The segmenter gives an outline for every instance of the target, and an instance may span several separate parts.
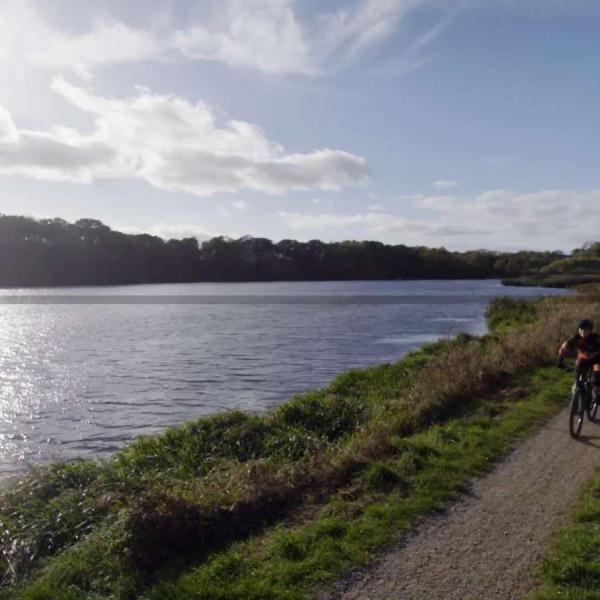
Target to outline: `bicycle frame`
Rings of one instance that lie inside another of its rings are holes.
[[[598,409],[598,399],[595,397],[592,376],[592,369],[586,369],[584,370],[578,370],[572,387],[571,394],[570,412],[569,421],[569,429],[571,437],[578,439],[580,435],[585,414],[587,413],[588,419],[593,422],[596,421],[596,417]]]
[[[575,385],[578,387],[581,392],[585,407],[587,408],[591,402],[592,396],[593,385],[592,380],[592,369],[586,369],[577,373],[575,381]]]

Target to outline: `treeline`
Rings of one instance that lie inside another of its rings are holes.
[[[558,259],[542,267],[539,272],[542,274],[571,274],[575,275],[588,274],[600,274],[600,242],[585,244],[582,248],[574,250],[571,256]]]
[[[517,276],[510,275],[503,278],[503,283],[507,285],[535,286],[569,288],[586,284],[600,284],[600,242],[591,242],[578,249],[573,250],[571,256],[562,256],[548,263],[532,269]]]
[[[566,258],[562,252],[534,252],[502,253],[483,250],[464,252],[450,252],[443,248],[410,247],[403,245],[388,245],[373,241],[349,241],[330,243],[313,240],[305,243],[287,239],[276,243],[268,239],[247,236],[237,239],[217,237],[199,244],[196,238],[166,241],[159,237],[145,234],[135,235],[114,231],[99,221],[92,219],[81,219],[72,224],[60,219],[35,220],[29,217],[0,215],[0,286],[51,286],[216,281],[370,280],[385,279],[440,279],[513,277],[536,271],[552,263]]]

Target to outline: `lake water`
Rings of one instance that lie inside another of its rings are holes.
[[[78,457],[105,456],[138,435],[158,433],[171,425],[227,409],[265,411],[281,403],[297,393],[322,386],[343,370],[394,361],[425,343],[463,331],[482,335],[486,330],[484,314],[489,300],[498,295],[533,296],[564,293],[557,290],[502,287],[499,281],[417,281],[150,285],[117,287],[20,290],[0,290],[0,475],[14,473],[32,464]]]

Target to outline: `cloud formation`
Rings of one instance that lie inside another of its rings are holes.
[[[212,231],[203,226],[189,223],[181,224],[158,223],[144,228],[137,226],[112,226],[113,229],[124,233],[133,235],[148,234],[158,236],[166,240],[173,239],[180,239],[194,237],[202,241],[224,234]]]
[[[209,22],[194,24],[187,29],[177,31],[169,44],[186,58],[192,60],[211,60],[223,62],[232,66],[249,67],[272,73],[292,72],[306,74],[313,74],[318,70],[311,54],[311,43],[297,19],[288,0],[227,0],[222,3],[222,9]]]
[[[165,48],[153,32],[135,29],[117,21],[111,22],[96,21],[93,28],[81,33],[63,32],[46,23],[30,0],[0,0],[0,63],[6,63],[16,66],[32,66],[56,70],[66,68],[80,74],[86,74],[88,68],[104,64],[114,64],[159,59],[165,55]]]
[[[278,214],[290,229],[301,231],[324,232],[332,230],[341,230],[360,229],[372,235],[406,231],[411,225],[416,226],[418,230],[422,230],[423,226],[400,216],[387,213],[371,212],[348,215],[329,213],[313,214],[293,213],[282,211]]]
[[[416,7],[423,4],[423,0],[363,0],[354,5],[351,9],[342,8],[333,13],[321,14],[318,18],[319,26],[313,43],[320,56],[326,57],[326,62],[330,64],[336,61],[343,63],[354,59],[359,53],[384,40],[396,31],[401,21],[407,13]]]
[[[379,212],[369,211],[352,215],[328,213],[312,214],[281,212],[276,216],[290,229],[310,237],[319,234],[328,239],[377,239],[391,243],[404,243],[410,245],[443,246],[458,250],[485,248],[502,250],[537,249],[548,250],[555,249],[570,250],[588,241],[597,239],[597,232],[600,227],[600,188],[587,191],[557,190],[545,190],[533,193],[518,193],[507,190],[489,190],[472,197],[415,195],[402,198],[399,210],[404,214],[408,209],[424,211],[418,219],[405,217],[395,211]]]
[[[145,61],[218,61],[234,67],[246,67],[269,73],[290,73],[313,75],[347,64],[364,51],[390,37],[407,14],[427,0],[355,0],[350,7],[319,14],[302,22],[296,13],[293,0],[230,0],[208,1],[201,12],[180,28],[164,23],[149,30],[129,25],[119,21],[96,20],[92,27],[84,31],[63,31],[48,23],[32,0],[0,0],[0,62],[56,69],[69,69],[85,76],[96,65]]]
[[[63,79],[56,79],[52,88],[73,105],[94,117],[94,130],[88,136],[69,128],[55,127],[48,131],[32,131],[18,130],[7,111],[0,107],[0,173],[22,175],[42,179],[88,183],[97,178],[139,178],[161,189],[203,196],[221,192],[237,192],[244,189],[272,193],[282,193],[292,190],[337,190],[344,186],[367,183],[370,171],[364,158],[346,152],[324,148],[308,154],[288,154],[280,145],[270,141],[258,126],[234,119],[219,124],[212,109],[202,102],[192,103],[175,96],[155,95],[144,89],[138,96],[122,100],[98,96]]]

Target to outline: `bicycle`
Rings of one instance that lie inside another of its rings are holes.
[[[590,421],[595,422],[597,418],[597,414],[600,400],[595,394],[592,380],[592,369],[586,369],[579,372],[572,387],[571,396],[569,422],[569,429],[571,437],[578,439],[580,435],[584,419],[586,413]]]

